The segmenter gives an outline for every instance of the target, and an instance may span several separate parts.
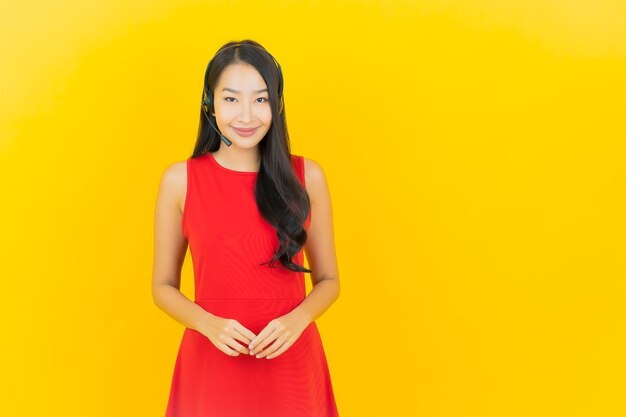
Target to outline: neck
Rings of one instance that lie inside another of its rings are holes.
[[[221,144],[219,149],[212,153],[221,163],[228,168],[241,171],[259,171],[260,168],[261,158],[258,146],[251,149],[244,149],[233,147],[234,146],[228,147]]]

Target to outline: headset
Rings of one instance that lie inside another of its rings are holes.
[[[251,46],[261,50],[269,55],[277,66],[278,74],[278,87],[279,109],[279,115],[283,112],[284,107],[283,88],[283,84],[284,84],[282,72],[280,65],[276,59],[265,49],[256,45],[245,43],[237,43],[219,50],[209,62],[206,69],[202,100],[201,101],[202,109],[206,117],[208,122],[218,134],[227,146],[231,146],[232,142],[222,134],[213,123],[212,123],[208,114],[211,109],[211,105],[213,104],[213,96],[208,86],[208,76],[213,60],[214,62],[215,57],[225,50],[242,45]]]

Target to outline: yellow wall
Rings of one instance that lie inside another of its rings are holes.
[[[342,292],[338,301],[318,320],[341,416],[626,416],[625,206],[626,4],[617,0],[529,0],[281,2],[135,1],[4,1],[0,5],[0,158],[3,198],[1,217],[2,414],[13,416],[163,416],[182,327],[154,305],[150,295],[154,205],[159,177],[166,166],[189,156],[195,140],[204,72],[209,58],[226,41],[250,38],[262,43],[280,61],[285,77],[285,103],[293,152],[316,160],[325,168],[332,191]],[[184,267],[183,292],[193,298],[190,257]]]

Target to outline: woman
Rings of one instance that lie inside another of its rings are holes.
[[[201,108],[199,132],[193,155],[185,161],[172,164],[165,169],[160,182],[155,213],[155,246],[152,291],[155,304],[185,327],[174,369],[166,417],[310,417],[338,415],[322,341],[315,322],[338,297],[340,288],[334,241],[330,193],[324,172],[315,161],[291,154],[284,110],[283,79],[280,66],[260,44],[246,40],[238,43],[230,42],[220,48],[207,67]],[[191,253],[194,273],[195,302],[180,293],[180,273],[188,245]],[[310,272],[314,289],[306,296],[304,272]],[[304,250],[310,269],[303,267]]]

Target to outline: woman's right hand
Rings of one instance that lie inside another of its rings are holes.
[[[205,336],[221,351],[231,356],[237,356],[241,353],[248,355],[250,350],[236,341],[239,340],[247,345],[257,336],[252,332],[234,319],[229,319],[217,316],[211,314],[207,314],[206,318],[202,320],[198,327],[198,331]]]

